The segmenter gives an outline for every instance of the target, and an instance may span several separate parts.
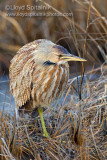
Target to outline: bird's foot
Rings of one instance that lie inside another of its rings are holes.
[[[50,138],[50,137],[47,131],[44,131],[43,134],[44,137]]]

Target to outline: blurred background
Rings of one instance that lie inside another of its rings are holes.
[[[8,74],[9,64],[10,66],[10,61],[19,49],[21,47],[27,43],[37,39],[41,39],[43,38],[48,39],[54,42],[63,46],[68,49],[68,51],[75,55],[83,57],[87,59],[87,63],[85,63],[85,71],[89,71],[93,68],[99,67],[106,61],[107,43],[107,13],[106,8],[107,4],[107,0],[91,0],[93,1],[85,0],[67,0],[56,1],[58,0],[50,1],[48,0],[44,2],[40,0],[0,0],[0,75]],[[72,68],[69,70],[72,72],[81,72],[80,62],[72,62]],[[59,12],[63,14],[59,16]]]

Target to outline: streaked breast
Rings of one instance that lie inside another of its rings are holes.
[[[60,65],[52,66],[48,67],[48,69],[44,67],[45,68],[40,69],[40,68],[34,73],[33,77],[36,77],[33,79],[33,83],[32,98],[34,99],[36,107],[37,106],[46,106],[48,107],[49,105],[60,97],[65,89],[68,81],[69,75],[69,69],[68,64],[64,64]],[[36,73],[37,71],[38,73],[38,74]]]

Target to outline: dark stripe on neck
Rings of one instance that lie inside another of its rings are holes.
[[[48,66],[52,65],[56,65],[56,63],[52,62],[48,60],[49,61],[46,61],[42,64]]]

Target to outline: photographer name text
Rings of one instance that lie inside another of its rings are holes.
[[[42,10],[51,10],[51,7],[50,6],[40,5],[34,5],[36,6],[30,5],[24,5],[20,6],[16,5],[6,5],[5,8],[6,10],[17,11],[24,11],[25,10],[30,11],[39,10],[37,11]]]

